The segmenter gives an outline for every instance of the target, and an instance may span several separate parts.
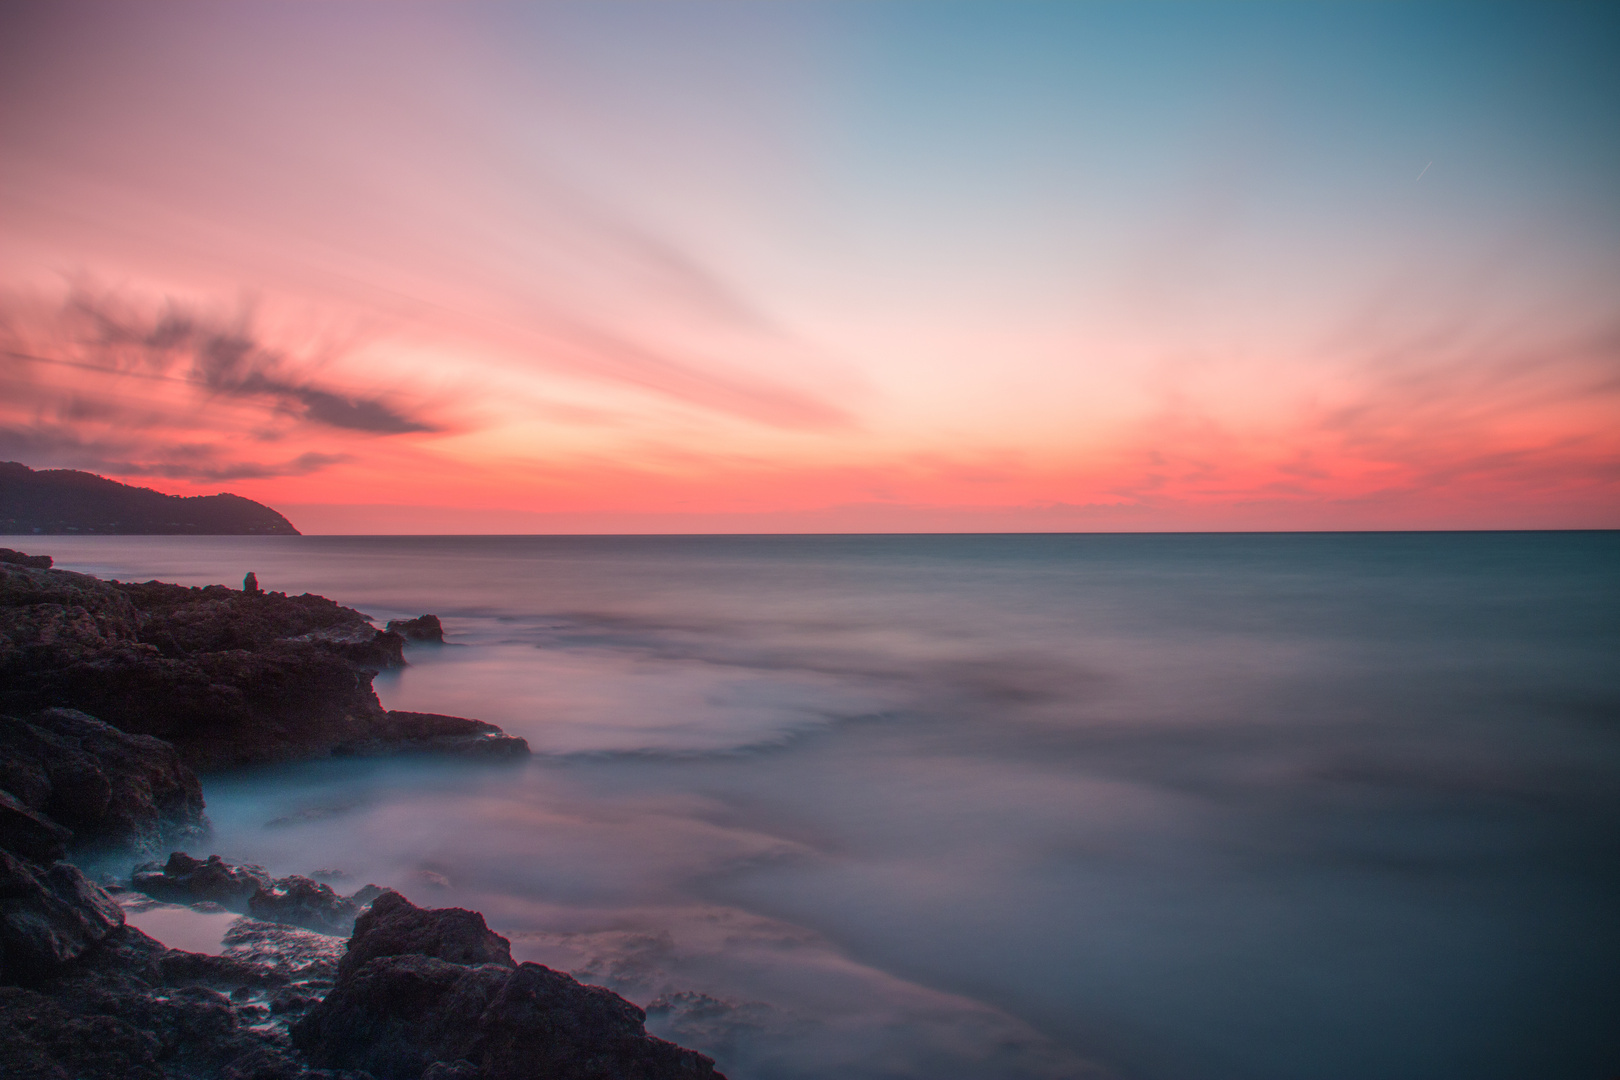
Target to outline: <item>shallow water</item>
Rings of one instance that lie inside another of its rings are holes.
[[[528,738],[537,756],[511,768],[427,761],[333,762],[204,778],[214,833],[206,849],[282,873],[341,872],[340,889],[390,883],[421,904],[474,906],[526,957],[567,969],[650,1006],[649,1028],[712,1054],[735,1080],[1120,1076],[1156,1080],[1607,1077],[1620,1068],[1620,537],[1620,533],[737,538],[16,537],[68,567],[115,577],[234,584],[251,568],[266,588],[327,594],[379,619],[436,612],[452,644],[410,648],[410,668],[376,680],[385,705],[482,717]]]

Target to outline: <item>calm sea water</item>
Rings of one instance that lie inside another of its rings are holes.
[[[325,594],[377,618],[438,613],[453,644],[411,648],[409,669],[377,679],[385,705],[486,718],[530,740],[534,760],[508,769],[427,762],[333,762],[204,778],[216,852],[283,872],[342,871],[346,884],[392,883],[420,904],[479,908],[515,951],[652,1005],[651,1029],[712,1054],[735,1080],[1120,1077],[1160,1080],[1608,1079],[1620,1068],[1620,533],[1162,536],[33,538],[21,546],[105,577],[236,584],[251,569],[268,589]]]

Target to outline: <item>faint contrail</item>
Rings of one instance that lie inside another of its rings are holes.
[[[1428,168],[1432,166],[1433,162],[1432,159],[1424,168],[1420,173],[1416,180],[1421,180],[1423,175],[1427,172]]]

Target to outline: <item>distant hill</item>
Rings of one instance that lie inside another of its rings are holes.
[[[72,470],[34,470],[18,462],[0,462],[0,534],[158,534],[299,535],[298,531],[283,515],[257,502],[231,494],[186,497],[166,495],[155,490],[127,485],[89,473]]]

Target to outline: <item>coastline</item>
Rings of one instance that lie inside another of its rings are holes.
[[[74,862],[111,851],[194,846],[208,834],[203,792],[195,771],[321,758],[418,754],[466,758],[494,765],[527,757],[527,743],[485,722],[440,714],[384,710],[371,686],[376,673],[404,664],[403,641],[440,633],[432,615],[378,629],[363,615],[323,597],[261,591],[251,574],[242,589],[117,582],[52,568],[48,557],[0,551],[0,974],[0,1072],[49,1077],[254,1077],[263,1080],[458,1080],[533,1077],[718,1077],[711,1059],[645,1034],[645,1012],[617,995],[537,964],[512,962],[508,945],[474,911],[418,908],[397,892],[371,884],[348,898],[310,877],[271,878],[260,870],[173,851],[167,863],[140,865],[128,882],[92,882]],[[240,914],[218,955],[168,948],[130,924],[124,911],[168,901],[208,915]]]

